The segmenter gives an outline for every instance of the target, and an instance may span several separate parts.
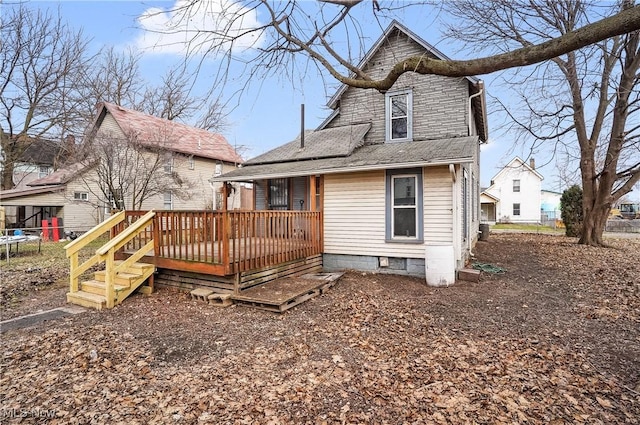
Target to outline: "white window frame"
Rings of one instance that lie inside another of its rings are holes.
[[[424,215],[423,206],[423,192],[422,168],[412,168],[414,169],[396,170],[387,170],[385,181],[386,190],[385,201],[385,241],[389,243],[423,243],[424,237],[424,226],[423,219]],[[416,215],[415,220],[416,225],[415,232],[415,236],[395,236],[394,231],[395,221],[394,212],[398,208],[415,208]],[[415,200],[413,206],[405,205],[394,205],[395,178],[404,178],[410,177],[415,179]]]
[[[166,210],[173,210],[173,195],[171,191],[167,191],[162,195],[164,196],[163,201],[163,208]]]
[[[513,215],[516,216],[521,216],[521,203],[513,203],[512,210]],[[517,207],[517,215],[516,212],[516,205]]]
[[[164,168],[164,172],[168,174],[173,173],[174,161],[173,155],[167,155],[167,158],[165,158]]]
[[[38,174],[39,178],[43,178],[49,175],[50,173],[50,167],[46,166],[39,166],[38,169]]]
[[[390,142],[409,141],[413,141],[413,110],[412,89],[406,89],[385,93],[385,127],[386,141]],[[392,138],[392,119],[399,119],[405,117],[392,117],[392,99],[398,96],[406,96],[407,111],[406,115],[407,125],[407,133],[405,138]]]
[[[521,180],[519,179],[513,179],[513,188],[512,188],[514,193],[518,193],[521,192]]]
[[[88,201],[89,197],[89,196],[88,192],[74,192],[74,200],[76,201],[80,201],[84,202]]]

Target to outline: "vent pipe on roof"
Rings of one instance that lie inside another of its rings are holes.
[[[301,104],[301,127],[300,144],[300,148],[303,149],[304,147],[305,126],[304,120],[305,116],[304,109],[304,104]]]

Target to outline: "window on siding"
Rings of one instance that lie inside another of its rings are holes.
[[[513,192],[520,192],[520,180],[518,179],[514,179],[513,182]]]
[[[420,169],[387,171],[386,186],[387,194],[386,217],[387,215],[386,234],[386,239],[390,241],[421,241],[423,237],[422,202],[422,174]]]
[[[112,193],[110,190],[107,196],[107,200],[105,204],[105,214],[109,215],[112,210],[124,210],[124,200],[122,195],[122,191],[119,189],[114,189]]]
[[[173,208],[173,200],[172,193],[171,191],[168,191],[164,192],[164,197],[163,208],[166,210],[172,210]]]
[[[268,180],[268,206],[270,210],[287,210],[289,207],[289,188],[288,179],[284,178],[279,179],[272,179]]]
[[[42,178],[48,176],[50,173],[50,168],[47,166],[39,166],[39,178]]]
[[[516,216],[520,216],[520,203],[514,203],[513,206],[513,215]]]
[[[173,156],[169,154],[168,153],[165,157],[164,168],[164,172],[167,173],[171,173],[173,170]]]
[[[74,200],[79,201],[88,201],[88,193],[86,192],[74,192]]]
[[[386,137],[387,141],[406,141],[412,139],[412,94],[410,90],[406,90],[401,92],[392,92],[386,94]]]

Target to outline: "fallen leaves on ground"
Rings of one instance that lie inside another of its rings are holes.
[[[460,282],[450,288],[430,288],[421,279],[350,272],[327,293],[280,315],[242,307],[216,308],[190,299],[183,294],[162,290],[150,296],[135,296],[112,311],[87,313],[3,334],[0,406],[4,412],[56,411],[49,423],[197,424],[208,423],[250,424],[255,423],[472,423],[591,424],[640,423],[640,354],[639,267],[632,251],[640,246],[638,242],[616,244],[615,250],[580,247],[563,238],[535,235],[492,235],[490,242],[479,243],[476,254],[480,260],[507,268],[505,275],[483,275],[479,283]]]

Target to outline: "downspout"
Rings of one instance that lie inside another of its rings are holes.
[[[469,96],[468,107],[468,135],[472,135],[472,118],[471,120],[472,114],[472,99],[482,94],[484,89],[480,87],[478,92]]]
[[[451,191],[452,197],[452,235],[456,270],[457,270],[459,261],[460,245],[459,238],[460,240],[460,234],[458,214],[458,209],[457,200],[458,202],[456,186],[457,182],[457,176],[455,164],[449,164],[449,170],[451,175],[452,181]]]

